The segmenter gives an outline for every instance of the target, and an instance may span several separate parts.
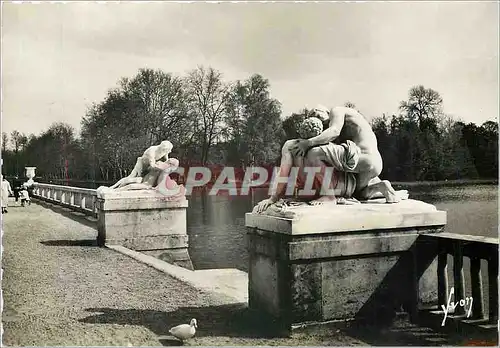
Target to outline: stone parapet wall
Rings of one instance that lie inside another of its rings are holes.
[[[155,190],[138,190],[136,191],[111,191],[97,199],[98,225],[98,241],[100,245],[120,245],[161,259],[189,269],[194,269],[188,253],[187,219],[186,212],[188,205],[187,199],[172,201],[166,200],[164,196]]]

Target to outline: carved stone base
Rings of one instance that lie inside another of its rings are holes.
[[[193,268],[188,252],[187,218],[186,213],[188,202],[185,198],[177,201],[167,201],[163,195],[154,190],[135,190],[131,191],[115,191],[107,192],[97,199],[98,225],[98,245],[119,245],[154,256],[166,261],[192,270]]]
[[[293,219],[252,213],[245,215],[249,236],[249,307],[274,321],[280,330],[289,331],[293,325],[308,322],[321,322],[333,320],[355,320],[381,323],[392,320],[397,313],[404,310],[415,316],[418,303],[429,303],[437,300],[437,250],[434,245],[423,245],[424,241],[418,237],[422,232],[440,232],[446,222],[446,213],[426,203],[410,200],[395,204],[360,204],[351,206],[297,207]]]

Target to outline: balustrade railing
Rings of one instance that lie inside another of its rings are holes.
[[[468,306],[457,305],[454,310],[450,310],[455,318],[481,321],[492,324],[496,324],[498,320],[498,281],[499,271],[498,267],[499,259],[499,240],[495,238],[448,233],[444,232],[426,236],[438,243],[438,265],[437,269],[438,291],[438,309],[442,311],[441,305],[447,306],[451,291],[449,273],[453,281],[452,285],[454,289],[453,303],[466,299],[466,289],[470,290],[472,300],[470,317],[468,317]],[[470,276],[466,276],[464,269],[464,258],[470,258]],[[452,255],[452,271],[448,273],[449,255]],[[487,277],[487,288],[483,288],[483,274]],[[488,306],[488,312],[485,311],[485,301]]]
[[[55,185],[49,184],[35,183],[33,191],[33,196],[40,199],[63,206],[67,207],[73,210],[78,211],[90,216],[97,217],[97,212],[96,205],[97,199],[96,190],[66,186]]]

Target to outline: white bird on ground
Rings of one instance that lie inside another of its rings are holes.
[[[196,319],[191,319],[190,324],[182,324],[174,327],[169,330],[169,333],[178,339],[182,341],[194,337],[195,333],[196,333],[197,323]]]

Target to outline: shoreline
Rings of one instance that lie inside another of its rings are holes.
[[[403,182],[396,181],[391,183],[394,185],[397,186],[451,186],[474,185],[498,185],[498,179],[461,179],[457,180],[449,180],[427,181]]]

